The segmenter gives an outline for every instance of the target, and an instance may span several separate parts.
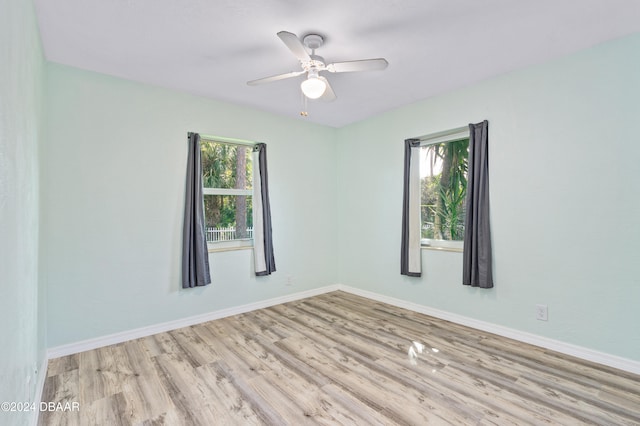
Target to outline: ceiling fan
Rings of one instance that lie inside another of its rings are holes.
[[[320,48],[324,41],[323,37],[317,34],[309,34],[303,37],[302,41],[295,34],[285,31],[277,32],[278,36],[300,62],[302,70],[285,73],[246,82],[251,86],[299,76],[306,73],[306,78],[301,84],[301,90],[308,99],[320,99],[326,101],[335,100],[336,96],[328,81],[320,72],[327,71],[332,73],[353,72],[385,69],[388,65],[387,59],[382,58],[337,62],[327,64],[323,58],[315,54],[316,49]],[[311,54],[307,53],[307,49],[311,49]]]

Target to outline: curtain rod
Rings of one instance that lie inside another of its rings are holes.
[[[433,141],[445,137],[445,138],[451,136],[463,133],[469,133],[469,125],[457,128],[451,129],[439,132],[421,136],[417,139],[422,142]]]
[[[200,134],[201,139],[220,142],[235,144],[240,145],[255,146],[258,142],[232,138],[217,136],[216,135]]]

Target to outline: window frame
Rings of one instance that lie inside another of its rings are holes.
[[[229,241],[207,241],[207,247],[209,252],[249,249],[253,249],[254,242],[253,238],[240,239]],[[210,142],[231,145],[241,146],[251,149],[250,155],[252,155],[254,146],[256,146],[257,142],[245,140],[222,137],[218,136],[200,134],[201,142]],[[253,178],[251,184],[251,189],[217,188],[203,187],[203,204],[204,202],[204,196],[209,195],[233,196],[244,195],[250,196],[253,204]]]
[[[468,126],[457,128],[426,135],[418,138],[420,148],[436,144],[452,142],[470,138],[470,131]],[[422,249],[430,249],[452,251],[459,252],[463,251],[464,240],[441,240],[429,238],[421,238],[420,240]],[[418,204],[421,205],[422,199],[422,191],[420,190],[418,194],[419,200]],[[420,215],[420,229],[422,233],[422,215]]]

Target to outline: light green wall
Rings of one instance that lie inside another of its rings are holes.
[[[48,343],[51,347],[236,306],[336,283],[336,207],[335,130],[300,120],[292,120],[245,108],[58,65],[48,64],[47,127],[48,144],[43,151],[43,272],[48,278]],[[188,131],[266,142],[268,147],[270,190],[277,272],[269,277],[253,277],[253,252],[249,250],[210,254],[213,284],[204,288],[185,290],[180,289],[180,260],[187,139]],[[290,275],[294,285],[285,285]]]
[[[638,270],[640,255],[640,181],[639,172],[640,144],[636,125],[640,116],[640,35],[633,35],[549,63],[513,73],[384,114],[339,130],[337,147],[340,216],[338,232],[339,260],[338,277],[341,283],[480,320],[555,339],[634,360],[640,360],[640,308],[640,280]],[[462,253],[423,251],[423,278],[401,277],[399,271],[403,152],[403,140],[484,120],[490,122],[490,193],[496,287],[490,291],[461,286]],[[534,308],[537,303],[549,305],[549,322],[534,319]]]
[[[47,143],[42,153],[42,270],[48,281],[48,346],[56,346],[271,298],[338,282],[438,309],[640,361],[639,311],[640,281],[635,275],[640,239],[637,164],[640,152],[634,127],[640,95],[640,35],[636,35],[605,44],[553,62],[509,74],[415,104],[337,130],[201,98],[53,64],[47,68]],[[403,140],[483,120],[490,121],[491,199],[496,288],[487,291],[461,286],[461,253],[423,251],[424,276],[418,279],[399,276],[399,260]],[[214,284],[203,289],[180,290],[179,265],[186,140],[188,130],[268,142],[277,271],[273,276],[257,279],[251,275],[251,250],[211,254]],[[549,305],[549,322],[535,321],[534,306],[538,303]],[[287,276],[293,276],[294,286],[286,286]]]
[[[35,395],[39,369],[45,357],[44,306],[40,301],[44,301],[38,284],[38,230],[39,214],[38,151],[42,105],[43,59],[33,7],[30,1],[14,0],[0,0],[0,337],[0,401],[31,401]],[[28,424],[34,413],[29,412],[15,413],[0,412],[0,425],[17,425]]]

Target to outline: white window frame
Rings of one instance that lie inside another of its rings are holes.
[[[209,252],[245,249],[252,249],[254,244],[253,238],[247,238],[245,239],[239,239],[231,241],[221,241],[207,242],[207,246]],[[256,142],[210,135],[206,135],[200,134],[202,141],[241,146],[249,148],[253,148],[256,144]],[[236,195],[247,195],[253,197],[253,189],[243,189],[215,188],[203,187],[203,196],[210,195],[228,195],[232,196]],[[250,185],[253,187],[253,180]]]
[[[421,148],[425,146],[442,143],[452,142],[470,138],[470,132],[468,126],[467,126],[435,133],[420,137],[419,139]],[[462,252],[464,241],[439,240],[437,239],[421,238],[421,248],[429,248],[443,250],[458,251]],[[420,218],[420,232],[422,232],[422,218]],[[419,191],[418,197],[422,197],[422,191]],[[417,201],[421,205],[421,199]]]

